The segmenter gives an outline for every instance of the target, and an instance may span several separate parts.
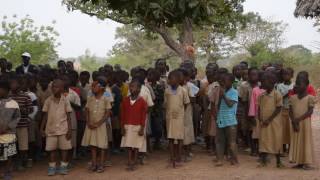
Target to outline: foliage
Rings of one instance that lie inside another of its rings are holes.
[[[101,19],[110,19],[125,24],[139,25],[148,31],[158,33],[163,38],[165,43],[183,60],[192,58],[192,55],[187,53],[186,48],[194,45],[193,32],[193,26],[200,27],[207,25],[214,27],[214,32],[223,32],[236,29],[240,22],[245,22],[243,15],[242,17],[243,8],[242,6],[243,0],[214,0],[216,1],[206,0],[201,1],[197,0],[114,0],[63,0],[63,2],[71,10],[78,10],[91,16],[95,16]],[[178,39],[173,38],[170,32],[169,28],[177,28],[179,37]]]
[[[11,61],[15,65],[20,64],[21,54],[26,51],[30,53],[32,57],[32,63],[37,64],[48,64],[58,58],[57,53],[55,49],[59,44],[57,41],[58,34],[59,35],[53,26],[55,22],[53,20],[53,24],[49,26],[44,26],[36,27],[33,20],[29,16],[19,19],[15,16],[13,16],[13,20],[9,21],[8,17],[4,16],[1,23],[0,40],[0,55],[6,58]]]
[[[312,61],[312,55],[313,57],[311,50],[308,49],[301,45],[292,45],[292,46],[280,50],[280,52],[283,58],[285,64],[289,65],[290,66],[299,65],[310,64]]]
[[[237,47],[240,51],[248,51],[252,46],[258,42],[262,42],[264,44],[269,48],[273,50],[276,50],[281,47],[281,46],[285,40],[283,36],[283,34],[285,31],[288,25],[284,23],[281,21],[274,21],[276,22],[266,20],[261,18],[258,13],[248,13],[247,18],[248,16],[248,21],[246,25],[246,28],[242,29],[239,29],[239,30],[236,35],[234,41]]]
[[[99,67],[103,66],[103,62],[105,62],[105,60],[101,60],[101,57],[100,59],[94,55],[93,56],[89,50],[86,50],[84,55],[80,56],[77,58],[80,63],[80,69],[82,70],[86,70],[90,72],[91,72],[95,71],[99,69]]]
[[[140,27],[136,26],[128,25],[124,25],[124,26],[117,28],[116,34],[116,38],[118,41],[113,47],[112,51],[109,53],[110,57],[108,60],[108,63],[113,64],[121,64],[124,68],[129,69],[132,67],[137,66],[150,67],[154,65],[155,59],[162,58],[167,59],[168,64],[172,66],[178,66],[174,64],[176,64],[177,56],[169,47],[165,45],[162,39],[156,34],[148,33]]]

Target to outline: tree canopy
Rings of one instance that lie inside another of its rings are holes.
[[[244,0],[204,0],[202,1],[196,0],[116,0],[63,0],[63,2],[71,10],[78,10],[91,16],[97,17],[100,19],[110,19],[125,24],[130,24],[139,25],[148,31],[157,33],[163,38],[165,43],[183,60],[192,59],[192,54],[188,53],[187,49],[194,46],[193,30],[194,26],[199,27],[207,25],[214,27],[214,31],[223,33],[228,31],[237,29],[237,27],[245,22],[245,18],[242,14],[243,10],[242,4]],[[179,37],[176,40],[170,33],[169,28],[177,28]]]
[[[4,16],[1,20],[2,20],[1,25],[2,31],[0,31],[0,55],[10,61],[15,65],[20,64],[21,56],[22,53],[28,51],[32,56],[32,63],[37,64],[46,64],[58,58],[57,53],[55,49],[59,44],[57,42],[58,32],[54,28],[54,23],[49,26],[42,26],[38,27],[34,25],[34,21],[28,16],[20,19],[14,15],[11,22],[8,17]]]

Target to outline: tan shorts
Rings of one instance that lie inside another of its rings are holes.
[[[21,151],[27,151],[29,147],[28,148],[29,144],[28,146],[29,141],[28,134],[29,136],[28,132],[29,134],[28,129],[28,127],[18,127],[20,128],[16,128],[16,132],[18,144],[18,150]]]
[[[48,136],[46,139],[46,151],[51,151],[58,150],[68,150],[72,149],[71,140],[67,140],[66,137],[66,135],[61,135],[57,136]]]

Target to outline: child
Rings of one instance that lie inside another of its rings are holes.
[[[141,83],[137,80],[132,80],[129,86],[130,92],[130,96],[125,98],[122,102],[121,107],[121,119],[122,133],[123,135],[121,143],[121,147],[128,148],[128,165],[127,170],[131,171],[135,170],[135,166],[137,161],[138,155],[138,150],[142,148],[145,138],[144,139],[145,133],[145,125],[148,107],[147,104],[141,96],[139,96],[141,88]]]
[[[115,71],[113,77],[113,83],[112,88],[111,88],[114,99],[113,105],[112,108],[112,126],[113,146],[113,152],[116,153],[120,153],[121,138],[121,134],[120,115],[120,111],[121,103],[122,99],[121,90],[120,88],[122,83],[121,76],[121,71]]]
[[[193,111],[192,106],[194,102],[195,104],[195,95],[198,93],[199,89],[194,85],[190,82],[190,76],[191,72],[184,68],[180,69],[180,70],[183,74],[183,78],[181,82],[181,85],[189,96],[190,102],[186,106],[184,117],[184,138],[183,143],[185,152],[184,154],[185,158],[185,162],[191,161],[192,157],[191,149],[191,145],[195,142],[194,130],[193,121]]]
[[[283,167],[280,157],[280,153],[282,152],[282,127],[281,114],[281,109],[283,105],[282,99],[282,95],[275,89],[276,77],[273,73],[269,72],[265,72],[262,78],[262,87],[266,91],[260,96],[258,101],[259,107],[258,115],[261,127],[260,134],[259,145],[259,149],[261,156],[260,166],[263,167],[267,165],[267,158],[268,154],[276,154],[276,163],[278,168]]]
[[[0,117],[1,115],[0,122],[0,161],[4,161],[6,163],[5,166],[3,179],[5,180],[9,180],[12,178],[11,175],[12,167],[11,162],[12,164],[11,157],[13,156],[17,153],[16,146],[16,134],[15,136],[16,128],[17,124],[20,118],[20,114],[19,107],[16,101],[13,100],[9,98],[8,97],[10,86],[8,80],[7,80],[2,77],[0,77]]]
[[[221,88],[220,91],[220,103],[218,112],[217,117],[217,135],[216,139],[217,155],[217,162],[216,166],[221,166],[223,165],[222,161],[227,147],[229,152],[231,156],[230,161],[232,165],[238,164],[236,139],[237,133],[237,121],[236,116],[238,100],[238,91],[233,88],[232,84],[234,81],[234,76],[228,73],[221,76],[219,84]]]
[[[38,101],[36,96],[35,93],[31,92],[30,90],[30,86],[32,85],[31,81],[32,75],[28,74],[22,76],[21,87],[22,92],[26,93],[30,98],[32,102],[32,107],[33,109],[31,114],[29,114],[29,118],[30,122],[28,130],[28,134],[29,150],[29,158],[26,166],[29,168],[31,168],[33,164],[33,159],[32,159],[35,153],[36,148],[35,144],[36,140],[36,128],[39,126],[36,126],[36,121],[35,119],[38,112]]]
[[[310,166],[313,162],[314,164],[312,135],[311,118],[315,104],[315,97],[307,93],[307,88],[310,82],[306,79],[301,78],[296,80],[296,92],[297,94],[290,97],[289,102],[289,107],[290,105],[289,112],[290,118],[292,122],[291,135],[291,143],[289,155],[290,162],[298,163],[294,168],[301,168],[307,170],[314,169]]]
[[[293,88],[293,84],[291,81],[292,77],[293,79],[294,72],[292,68],[286,68],[281,70],[281,78],[283,82],[277,85],[277,90],[282,94],[283,98],[283,106],[281,114],[282,118],[283,134],[283,148],[284,152],[288,152],[287,149],[286,145],[290,145],[290,132],[291,126],[290,128],[289,109],[289,90],[290,92]]]
[[[28,130],[30,122],[29,115],[33,112],[32,103],[32,102],[29,96],[25,93],[21,91],[21,77],[16,75],[15,75],[11,77],[10,83],[10,87],[11,91],[9,95],[11,99],[15,100],[18,103],[21,115],[21,117],[17,125],[16,132],[18,142],[18,146],[20,159],[18,163],[18,170],[23,170],[27,165],[29,146],[29,134]]]
[[[41,130],[42,134],[46,137],[46,149],[49,153],[49,162],[48,175],[51,176],[55,175],[57,171],[56,164],[56,151],[59,150],[61,151],[61,156],[62,156],[59,170],[59,174],[66,175],[68,174],[67,166],[68,168],[68,150],[72,149],[71,138],[72,133],[71,124],[71,118],[72,108],[70,103],[63,94],[64,90],[64,82],[58,79],[53,81],[52,86],[52,91],[53,95],[48,98],[45,102],[42,110],[44,114],[43,116],[44,118],[41,125]]]
[[[263,89],[258,85],[252,89],[252,92],[250,97],[249,98],[249,104],[248,115],[249,123],[251,126],[252,133],[251,136],[252,140],[251,145],[251,155],[253,156],[257,156],[259,153],[259,148],[260,128],[260,124],[258,116],[258,100],[261,94],[265,92],[265,90]],[[259,73],[258,80],[258,82],[261,78],[263,73]],[[250,75],[252,73],[251,71]]]
[[[250,104],[250,100],[253,88],[257,87],[258,86],[259,76],[259,70],[256,68],[250,68],[248,71],[248,80],[241,83],[238,89],[239,93],[239,102],[242,106],[244,111],[243,118],[239,119],[241,129],[240,131],[241,137],[242,137],[244,141],[246,146],[249,147],[251,146],[251,155],[255,155],[254,150],[251,139],[252,133],[252,123],[253,121],[255,125],[255,119],[249,119],[248,114]]]
[[[177,70],[175,70],[171,72],[170,71],[168,79],[169,87],[165,90],[164,101],[164,106],[166,110],[167,132],[167,137],[169,140],[170,154],[171,162],[174,168],[180,164],[181,160],[181,148],[182,142],[184,138],[184,116],[186,105],[190,103],[190,100],[188,95],[179,84],[181,80],[182,74]]]
[[[106,84],[103,80],[99,79],[93,82],[92,87],[93,96],[88,97],[87,101],[86,110],[87,124],[82,141],[82,146],[90,146],[91,148],[92,160],[90,170],[94,172],[96,171],[100,173],[104,171],[105,155],[105,151],[108,147],[108,138],[107,134],[106,121],[108,118],[110,113],[111,105],[108,99],[103,95],[105,91]],[[99,164],[97,161],[97,149],[100,153]]]
[[[208,124],[203,127],[203,130],[206,136],[207,149],[209,153],[214,156],[215,148],[216,124],[216,118],[218,106],[219,98],[219,94],[220,86],[218,82],[218,71],[213,68],[208,68],[206,71],[207,80],[209,84],[209,85],[205,93],[206,93],[204,98],[202,107],[204,110],[203,119],[204,123]]]

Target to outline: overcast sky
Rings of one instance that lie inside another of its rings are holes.
[[[0,13],[0,17],[5,16],[3,15],[11,16],[15,14],[19,17],[22,17],[28,14],[34,20],[36,25],[50,25],[53,20],[57,21],[55,28],[60,34],[58,41],[62,44],[58,48],[59,57],[73,57],[78,56],[84,53],[86,49],[90,49],[91,52],[99,56],[105,56],[115,43],[114,37],[116,28],[121,25],[111,21],[100,21],[95,18],[86,15],[79,12],[68,12],[65,6],[61,6],[61,0],[1,0],[0,5],[1,9]],[[254,11],[260,13],[261,16],[265,18],[277,21],[283,21],[289,24],[289,28],[285,34],[287,41],[285,46],[296,44],[302,44],[308,48],[316,50],[313,46],[315,41],[320,41],[320,34],[313,26],[313,20],[298,19],[294,18],[293,13],[296,0],[246,0],[244,6],[246,11]]]

